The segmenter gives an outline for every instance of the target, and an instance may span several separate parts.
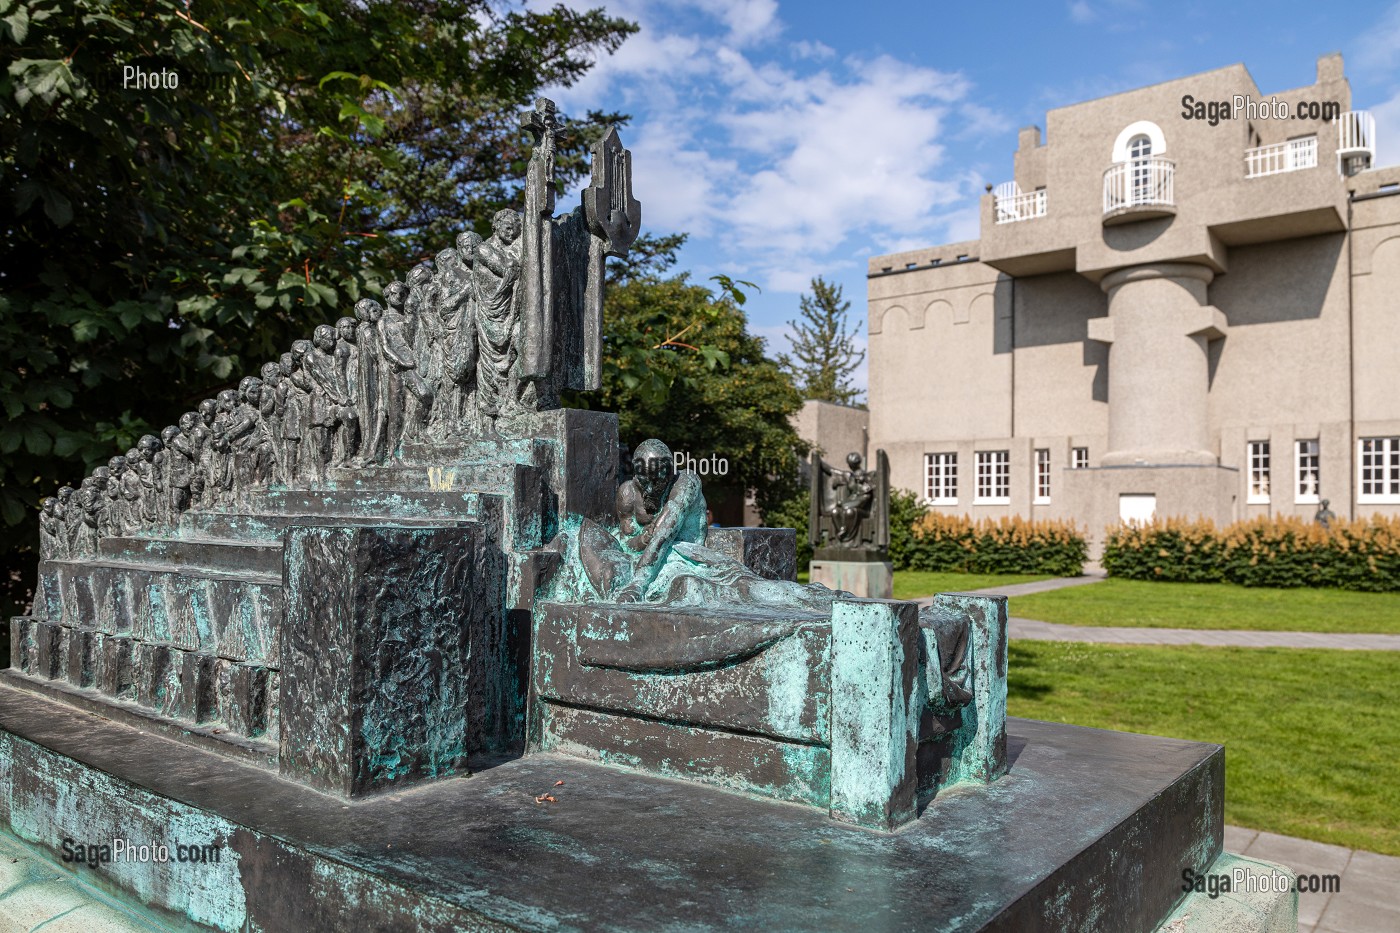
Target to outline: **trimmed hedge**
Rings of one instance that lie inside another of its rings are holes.
[[[903,563],[895,562],[896,569],[945,572],[1050,574],[1056,576],[1076,576],[1081,574],[1088,550],[1086,539],[1073,523],[1061,521],[1029,521],[1019,517],[978,520],[929,511],[912,524],[908,546],[901,555]],[[892,523],[892,563],[894,559],[894,527]]]
[[[1400,591],[1400,519],[1377,516],[1369,520],[1333,521],[1330,530],[1298,517],[1261,518],[1235,523],[1221,530],[1208,520],[1157,519],[1149,523],[1111,528],[1107,534],[1102,564],[1111,577],[1172,582],[1227,582],[1260,587],[1326,587],[1375,592]]]

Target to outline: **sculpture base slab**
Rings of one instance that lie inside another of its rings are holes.
[[[1285,866],[1224,852],[1209,869],[1210,874],[1231,879],[1232,891],[1218,890],[1215,896],[1203,891],[1194,891],[1186,897],[1158,931],[1165,933],[1298,933],[1298,894],[1293,888],[1296,884],[1296,873]],[[1260,880],[1277,881],[1280,875],[1286,882],[1288,890],[1282,891],[1260,884]],[[1245,872],[1255,880],[1246,880]]]
[[[891,562],[813,560],[809,566],[809,583],[821,583],[834,590],[845,590],[858,597],[886,599],[892,598],[892,578],[893,570]]]
[[[1157,930],[1183,902],[1182,869],[1208,871],[1220,855],[1223,833],[1224,752],[1219,746],[1015,719],[1008,720],[1010,772],[992,785],[960,787],[936,799],[918,820],[895,834],[878,834],[836,822],[813,810],[549,754],[513,759],[475,774],[346,802],[218,756],[27,693],[0,686],[0,814],[15,834],[41,849],[60,855],[64,839],[97,844],[119,839],[171,847],[170,862],[120,862],[70,869],[116,893],[163,907],[176,919],[228,930],[402,929],[406,930],[595,928],[646,930],[752,927],[791,930],[941,929],[956,930],[1074,929]],[[176,845],[218,845],[219,861],[178,862]]]

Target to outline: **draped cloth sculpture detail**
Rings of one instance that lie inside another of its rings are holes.
[[[565,130],[551,101],[541,98],[521,123],[536,139],[525,186],[524,213],[503,209],[492,218],[490,237],[464,231],[449,248],[385,288],[382,299],[362,298],[349,315],[325,324],[233,389],[224,390],[87,477],[78,488],[66,487],[42,503],[41,549],[44,560],[93,556],[100,538],[169,530],[189,508],[234,508],[267,485],[303,486],[325,482],[335,468],[370,465],[467,438],[494,435],[529,436],[536,412],[558,407],[560,390],[599,388],[604,258],[625,256],[640,227],[640,207],[632,195],[630,155],[611,126],[592,148],[592,177],[577,209],[554,218],[556,137]]]

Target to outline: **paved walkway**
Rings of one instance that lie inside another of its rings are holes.
[[[1009,621],[1009,638],[1014,639],[1129,644],[1230,646],[1245,647],[1324,648],[1330,649],[1400,651],[1400,635],[1236,630],[1199,630],[1172,628],[1146,628],[1067,625],[1013,617]]]
[[[1045,580],[976,590],[960,591],[972,595],[1003,595],[1009,597],[1021,596],[1102,582],[1106,577],[1102,570],[1075,577],[1054,578]],[[930,595],[912,600],[921,605],[931,605],[935,596]]]
[[[1227,851],[1288,866],[1300,875],[1340,875],[1339,890],[1334,893],[1299,893],[1299,933],[1394,933],[1400,929],[1400,858],[1236,827],[1226,826],[1223,846]]]

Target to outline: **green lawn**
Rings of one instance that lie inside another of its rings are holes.
[[[1400,747],[1400,653],[1359,651],[1127,646],[1015,641],[1009,647],[1010,715],[1217,743],[1226,745],[1226,820],[1232,824],[1400,856],[1400,783],[1394,771]]]
[[[1400,633],[1400,593],[1364,593],[1330,589],[1282,589],[1250,588],[1224,583],[1168,583],[1111,578],[1101,583],[1012,598],[1010,606],[1012,616],[1073,625],[1366,633]]]
[[[895,599],[910,599],[927,596],[942,592],[960,592],[1051,579],[1049,575],[981,574],[913,571],[899,571],[894,574],[893,585],[893,595]]]

